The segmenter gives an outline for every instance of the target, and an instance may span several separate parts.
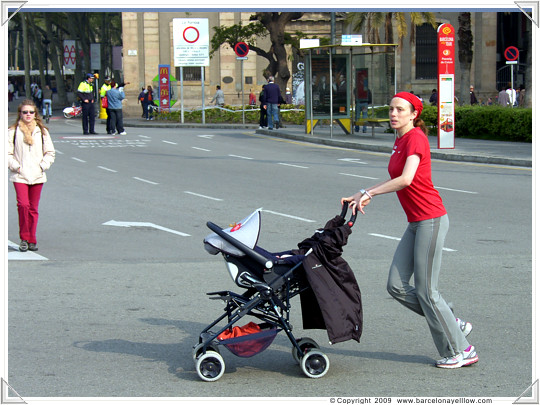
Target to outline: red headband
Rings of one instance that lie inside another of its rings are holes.
[[[420,117],[421,113],[423,109],[423,104],[421,100],[415,95],[411,93],[407,92],[398,92],[394,97],[402,98],[412,104],[414,108],[418,113],[416,118]]]

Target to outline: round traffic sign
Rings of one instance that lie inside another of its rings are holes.
[[[234,50],[237,56],[240,57],[246,57],[249,51],[249,46],[247,43],[243,42],[239,42],[234,46]]]
[[[183,33],[183,37],[185,41],[189,43],[193,43],[197,42],[200,36],[200,34],[197,28],[193,26],[189,26],[184,29]]]
[[[507,61],[515,61],[518,59],[519,55],[519,49],[514,46],[508,46],[504,52],[504,55]]]

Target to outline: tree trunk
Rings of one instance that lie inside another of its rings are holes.
[[[527,18],[527,28],[526,32],[527,38],[527,65],[525,75],[525,92],[524,107],[532,108],[532,89],[533,91],[532,82],[532,77],[533,73],[532,68],[532,32],[532,22]]]
[[[30,72],[31,66],[30,68],[29,45],[28,30],[27,17],[27,13],[23,13],[22,16],[23,40],[23,55],[25,70],[25,98],[29,99],[31,98],[30,87]]]
[[[458,38],[458,54],[460,65],[460,80],[459,103],[462,105],[470,104],[470,94],[469,87],[472,83],[470,81],[471,68],[473,56],[473,37],[471,29],[471,13],[467,12],[461,12],[458,17],[459,26],[457,34]]]
[[[57,94],[58,99],[54,102],[62,106],[67,104],[67,95],[66,95],[64,78],[62,72],[63,60],[60,64],[58,54],[62,55],[63,59],[63,45],[59,40],[52,32],[52,24],[50,20],[50,13],[45,12],[43,13],[47,37],[50,41],[50,59],[55,75]]]
[[[275,76],[275,83],[279,85],[280,90],[284,91],[291,76],[287,61],[287,51],[285,47],[285,39],[284,37],[286,26],[290,21],[301,18],[304,13],[300,12],[257,12],[256,16],[269,32],[272,46],[270,54],[274,55],[267,68],[268,74]]]

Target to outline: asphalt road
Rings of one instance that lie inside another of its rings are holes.
[[[441,293],[455,306],[456,314],[474,324],[469,340],[476,346],[481,361],[474,366],[457,370],[437,370],[432,364],[439,357],[424,319],[398,305],[385,292],[387,272],[398,239],[407,225],[395,195],[377,197],[358,220],[343,256],[354,270],[362,291],[365,323],[361,343],[347,342],[329,346],[325,331],[302,331],[299,301],[294,302],[291,313],[295,336],[309,336],[317,341],[330,360],[330,371],[322,379],[308,379],[292,359],[290,343],[282,333],[266,351],[252,358],[239,358],[222,349],[227,371],[221,379],[211,384],[200,381],[191,356],[200,331],[222,312],[222,303],[208,299],[205,292],[228,289],[240,291],[230,279],[221,256],[210,256],[202,247],[209,220],[225,227],[263,206],[263,219],[259,245],[273,252],[292,248],[340,211],[339,199],[386,178],[387,155],[287,141],[237,130],[155,129],[130,128],[126,137],[83,137],[80,122],[61,119],[49,123],[58,154],[42,194],[37,253],[20,253],[8,246],[8,375],[2,378],[29,404],[32,397],[205,397],[315,398],[342,397],[486,397],[516,399],[533,383],[532,334],[532,174],[531,169],[433,161],[433,177],[449,213],[450,225],[440,282]],[[16,246],[19,241],[14,191],[8,183],[8,240]],[[104,125],[97,125],[98,132],[105,133]]]

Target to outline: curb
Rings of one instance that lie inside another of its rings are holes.
[[[260,130],[256,130],[256,133],[266,135],[312,143],[322,144],[331,146],[385,153],[391,153],[392,146],[368,144],[364,143],[346,141],[305,136],[285,133],[278,131]],[[489,164],[493,164],[511,166],[528,167],[532,167],[532,161],[527,159],[510,158],[493,156],[472,155],[460,153],[447,153],[432,150],[431,155],[432,159],[461,162]]]

